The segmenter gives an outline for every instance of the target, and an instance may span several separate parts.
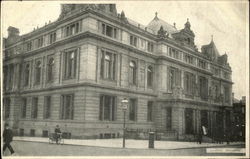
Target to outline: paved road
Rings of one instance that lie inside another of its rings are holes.
[[[13,140],[12,145],[16,153],[15,155],[18,156],[207,156],[205,148],[182,149],[174,150],[166,150],[146,149],[129,149],[115,148],[95,147],[87,146],[65,145],[60,145],[44,143],[33,142],[21,141],[14,141]],[[224,154],[208,154],[212,156],[217,155],[226,155]],[[7,157],[9,154],[8,150],[5,154]],[[232,155],[244,155],[242,154],[229,154]],[[241,146],[236,146],[239,147],[243,147]]]

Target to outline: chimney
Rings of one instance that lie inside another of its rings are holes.
[[[8,30],[8,37],[17,36],[19,36],[19,29],[11,26],[9,26],[7,32]]]

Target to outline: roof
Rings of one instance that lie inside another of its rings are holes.
[[[166,32],[167,30],[167,33],[171,33],[170,34],[178,32],[178,30],[173,26],[169,24],[163,20],[158,18],[157,16],[157,12],[154,18],[147,26],[147,28],[151,29],[154,33],[155,34],[157,34],[159,29],[160,29],[161,25]]]
[[[239,103],[241,101],[235,98],[233,98],[233,103]]]
[[[210,57],[215,59],[216,61],[219,56],[220,58],[220,55],[218,51],[214,42],[213,41],[212,39],[210,43],[211,44],[205,45],[203,45],[202,48],[202,52],[210,56]]]

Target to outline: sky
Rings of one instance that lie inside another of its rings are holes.
[[[116,2],[118,14],[123,10],[125,13],[126,17],[146,26],[154,17],[156,11],[159,18],[171,24],[176,23],[177,29],[183,29],[188,17],[191,24],[191,28],[195,34],[195,43],[200,51],[201,46],[210,43],[212,36],[220,55],[227,54],[229,63],[232,68],[233,91],[237,99],[239,99],[243,96],[246,96],[246,92],[248,92],[249,72],[245,69],[249,68],[249,52],[248,43],[249,34],[248,30],[249,26],[249,10],[247,1],[201,1],[197,2],[191,1],[112,1]],[[38,26],[40,28],[50,21],[52,22],[56,20],[60,13],[60,3],[64,3],[62,1],[58,2],[40,1],[28,1],[16,2],[6,1],[2,3],[2,36],[7,38],[7,27],[12,26],[19,28],[21,35],[30,32]],[[78,3],[90,3],[87,1],[82,1],[84,2],[75,1]],[[101,3],[103,1],[95,1]],[[110,0],[108,3],[113,3]]]

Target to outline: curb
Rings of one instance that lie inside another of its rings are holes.
[[[235,146],[246,145],[243,143],[239,144],[227,145],[223,145],[207,146],[195,147],[179,148],[170,149],[156,148],[130,148],[114,147],[97,146],[87,145],[81,145],[66,143],[62,143],[64,144],[58,144],[58,146],[61,145],[79,146],[92,147],[107,148],[123,149],[134,149],[149,150],[175,150],[188,149],[192,149],[207,148],[220,147]],[[52,143],[40,141],[36,141],[22,140],[18,139],[16,140],[12,140],[15,141],[31,142],[43,143],[47,143],[50,144]]]

